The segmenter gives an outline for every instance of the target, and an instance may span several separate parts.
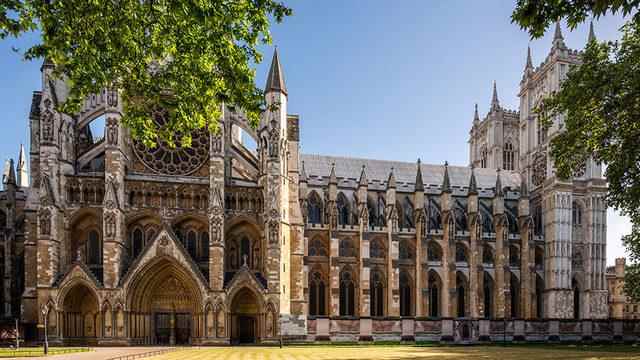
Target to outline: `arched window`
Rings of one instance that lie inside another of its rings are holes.
[[[513,245],[512,245],[510,246],[509,247],[509,265],[512,267],[519,267],[520,265],[520,255],[519,248]]]
[[[339,240],[339,256],[344,257],[356,257],[356,252],[353,244],[353,240],[350,238],[344,238]]]
[[[407,271],[401,271],[400,276],[399,282],[400,300],[400,316],[412,316],[413,311],[412,304],[412,297],[411,278]]]
[[[370,258],[379,259],[383,259],[386,257],[386,253],[384,245],[382,243],[381,239],[377,238],[375,238],[371,241],[370,246]]]
[[[580,319],[580,289],[579,284],[575,278],[572,279],[573,299],[573,318],[576,319]]]
[[[370,308],[371,316],[384,316],[384,292],[385,287],[384,280],[382,273],[378,270],[373,270],[370,274],[371,300],[371,304]]]
[[[456,246],[455,261],[457,262],[468,263],[467,255],[465,246],[457,242]]]
[[[336,203],[338,214],[338,225],[350,225],[350,205],[345,195],[341,191],[338,195]]]
[[[518,215],[518,205],[517,201],[513,201],[509,200],[504,202],[505,204],[505,212],[507,216],[508,221],[509,233],[514,234],[519,234]]]
[[[200,235],[200,247],[199,252],[200,250],[199,259],[201,261],[208,261],[209,255],[209,239],[208,232],[202,232]]]
[[[487,168],[488,164],[488,160],[487,151],[486,147],[483,146],[481,150],[481,168]]]
[[[410,260],[414,258],[414,252],[410,243],[408,239],[401,239],[399,242],[399,259],[404,260]]]
[[[507,170],[514,170],[515,168],[515,153],[513,145],[511,142],[507,142],[504,146],[503,155],[503,159],[504,169]]]
[[[102,249],[99,232],[95,230],[88,231],[87,240],[87,263],[90,265],[98,265],[102,263]]]
[[[340,307],[339,312],[341,316],[355,316],[355,284],[353,278],[350,268],[345,267],[340,274]]]
[[[454,204],[454,211],[456,226],[457,231],[465,231],[468,229],[467,210],[467,202],[466,198],[456,197]]]
[[[439,245],[434,241],[430,241],[428,244],[427,249],[427,260],[430,261],[442,261],[442,251]]]
[[[309,251],[308,249],[309,256],[321,256],[325,257],[328,256],[328,252],[323,242],[320,238],[314,238],[309,245]]]
[[[429,308],[429,316],[435,318],[440,317],[440,294],[441,282],[439,276],[434,271],[430,271],[428,276]]]
[[[325,298],[326,286],[321,275],[317,270],[309,274],[309,290],[310,294],[309,303],[309,314],[315,316],[322,315],[326,315]]]
[[[131,244],[133,259],[137,258],[138,256],[141,252],[144,246],[144,234],[141,228],[137,227],[132,231],[131,238]]]
[[[490,275],[486,272],[484,272],[483,279],[483,298],[484,316],[487,320],[493,317],[493,295],[494,287],[493,280]]]
[[[510,275],[510,291],[511,313],[511,318],[518,318],[520,311],[520,306],[519,299],[520,289],[519,282],[516,276],[512,272]]]
[[[414,227],[413,218],[413,205],[409,197],[404,197],[401,203],[397,201],[396,204],[396,209],[398,217],[398,225],[400,229],[409,229]]]
[[[385,209],[386,207],[385,200],[382,194],[379,194],[377,200],[377,214],[378,218],[377,222],[377,226],[382,227],[386,226]]]
[[[491,201],[487,199],[481,199],[479,202],[480,208],[480,212],[482,220],[482,231],[485,233],[493,233],[495,232],[493,224],[493,214]]]
[[[309,197],[308,204],[308,223],[315,224],[322,224],[322,201],[318,194],[314,191],[312,191]]]
[[[572,203],[572,223],[574,227],[581,227],[582,225],[582,208],[578,202],[574,201]]]
[[[442,225],[441,210],[438,198],[433,197],[429,197],[427,201],[428,222],[428,226],[427,231],[435,230],[442,230]]]
[[[466,317],[466,303],[467,287],[467,283],[465,277],[459,271],[456,275],[456,293],[457,315],[459,317]]]
[[[537,135],[538,145],[543,144],[546,140],[547,134],[547,130],[544,125],[543,122],[542,118],[538,117],[537,122]]]
[[[483,254],[482,252],[483,258],[483,264],[494,266],[494,253],[492,247],[486,244],[483,247]]]
[[[186,235],[185,244],[186,249],[193,259],[197,259],[196,246],[197,248],[197,236],[195,231],[193,230],[189,230]]]

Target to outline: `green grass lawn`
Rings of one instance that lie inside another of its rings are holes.
[[[537,360],[541,359],[558,360],[587,359],[640,359],[640,348],[626,345],[594,345],[590,346],[576,345],[542,345],[506,346],[431,346],[427,347],[402,345],[394,346],[377,345],[370,346],[287,346],[281,349],[277,347],[238,347],[196,348],[177,351],[151,358],[155,360],[290,360],[298,359],[307,360],[352,360],[381,359],[398,360],[409,359],[413,360],[430,359],[436,360],[447,359],[470,359],[479,360],[488,359],[511,360]]]
[[[44,349],[41,347],[24,347],[17,350],[9,348],[0,348],[0,358],[28,357],[44,356]],[[56,347],[55,347],[49,347],[49,355],[56,355],[60,354],[80,352],[91,351],[89,348]]]

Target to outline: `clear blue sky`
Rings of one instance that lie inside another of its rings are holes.
[[[303,152],[411,161],[421,158],[424,162],[466,165],[468,161],[468,132],[476,101],[483,116],[489,106],[492,82],[497,81],[499,97],[503,106],[513,109],[518,107],[517,93],[525,61],[527,45],[531,44],[534,66],[543,61],[551,46],[551,32],[541,39],[530,42],[528,35],[509,21],[515,1],[426,1],[422,0],[384,1],[317,1],[285,0],[294,9],[294,15],[273,27],[274,44],[278,46],[289,93],[289,112],[299,114]],[[3,79],[0,85],[0,107],[3,117],[0,138],[0,157],[16,157],[20,142],[28,142],[27,118],[32,91],[40,88],[39,62],[23,62],[19,55],[11,52],[11,46],[23,47],[33,40],[33,36],[17,41],[0,41],[0,67]],[[619,239],[620,235],[631,228],[627,221],[609,212],[608,262],[623,254]],[[595,22],[597,39],[618,39],[621,17],[607,17]],[[588,23],[571,32],[562,24],[565,41],[570,48],[582,48],[587,38]],[[257,83],[263,87],[273,48],[265,48],[265,60],[257,69]]]

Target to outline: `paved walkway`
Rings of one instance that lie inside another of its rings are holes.
[[[19,359],[41,360],[45,359],[58,360],[106,360],[125,355],[139,354],[163,349],[167,349],[167,347],[98,347],[93,349],[93,351],[85,352],[54,355],[46,357],[37,357],[21,358]]]

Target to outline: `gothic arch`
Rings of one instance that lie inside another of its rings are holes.
[[[264,254],[263,239],[260,229],[255,223],[247,221],[238,221],[230,224],[227,228],[225,239],[226,244],[225,257],[225,267],[226,271],[236,271],[246,264],[251,269],[262,273],[263,263],[265,258]]]
[[[70,281],[62,290],[59,295],[58,303],[61,304],[62,311],[62,335],[66,338],[76,338],[81,342],[85,343],[90,339],[100,336],[99,329],[101,327],[100,310],[100,304],[97,292],[90,283],[81,279],[77,279],[74,281]]]
[[[434,318],[438,318],[442,316],[442,298],[444,289],[442,287],[442,281],[440,276],[436,270],[432,269],[427,272],[428,303],[428,316]]]

